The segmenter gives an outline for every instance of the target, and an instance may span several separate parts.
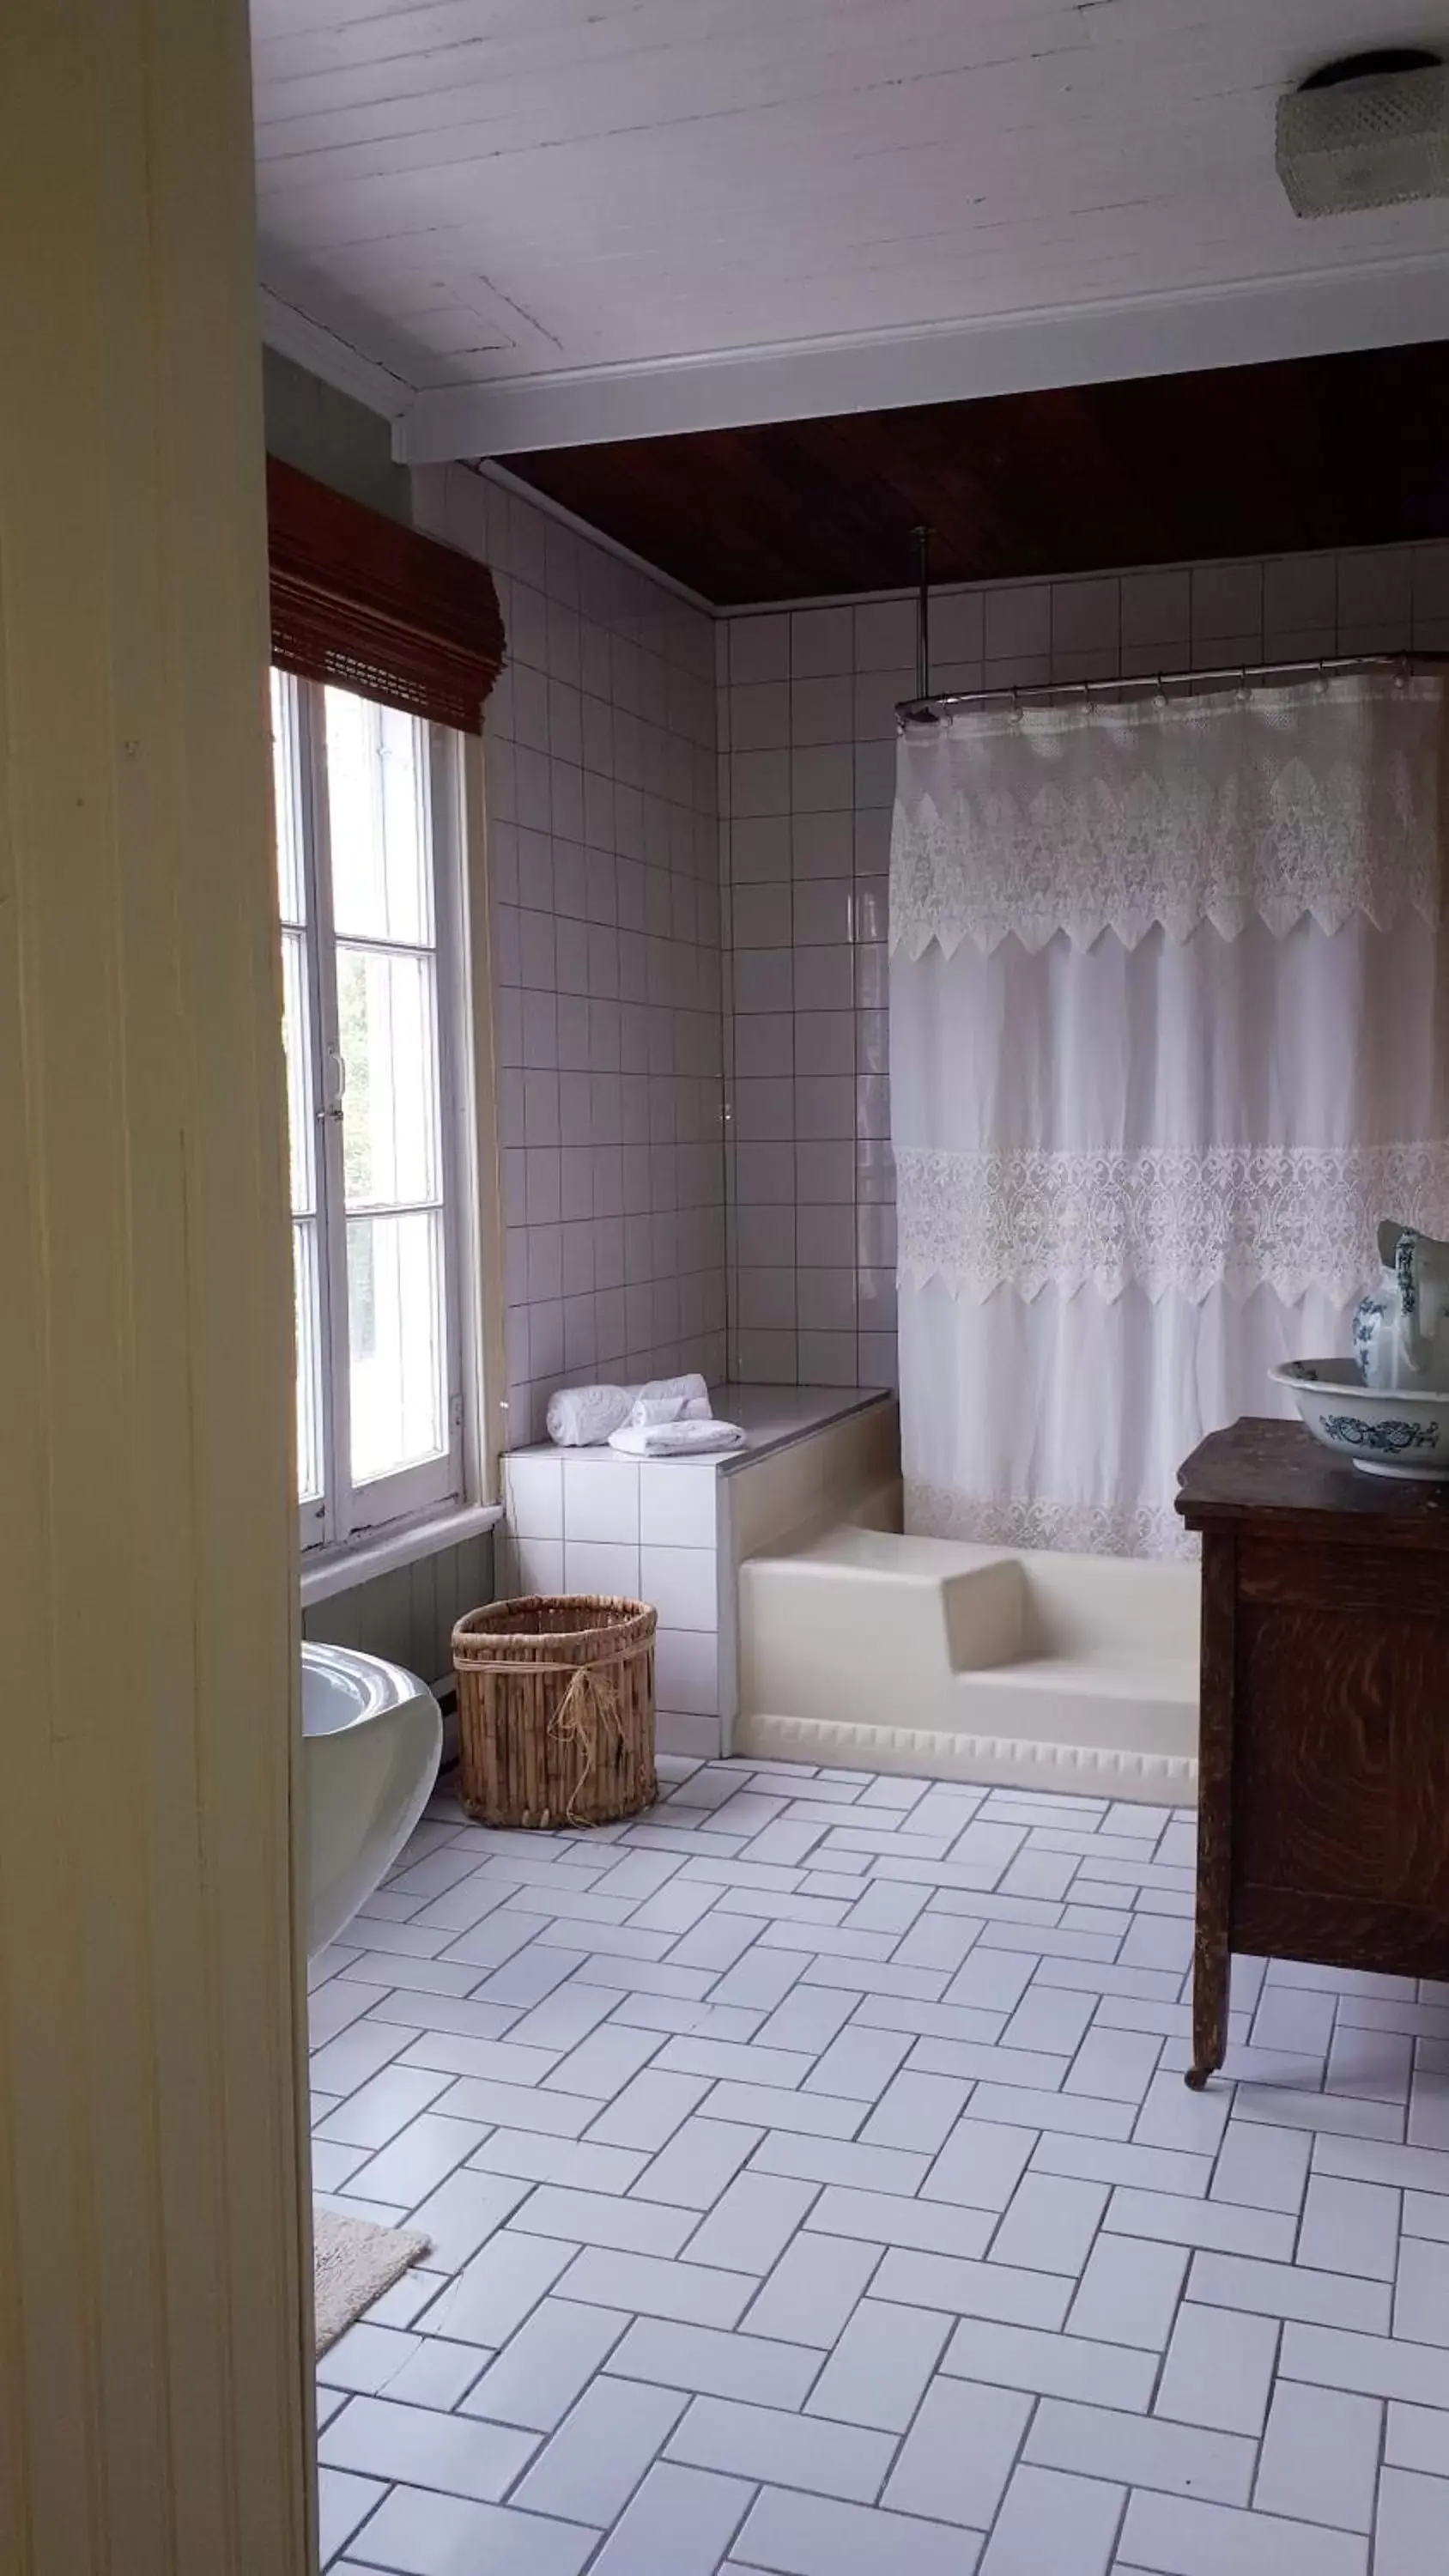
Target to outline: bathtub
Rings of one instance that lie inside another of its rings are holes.
[[[350,1649],[310,1643],[301,1647],[308,1957],[332,1941],[380,1881],[418,1821],[436,1778],[442,1743],[442,1722],[436,1698],[420,1680],[393,1663]]]

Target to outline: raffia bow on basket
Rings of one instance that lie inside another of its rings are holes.
[[[495,1663],[489,1669],[493,1677],[505,1674],[537,1676],[567,1673],[571,1676],[548,1727],[549,1736],[563,1744],[582,1747],[584,1757],[564,1811],[565,1821],[578,1827],[592,1820],[578,1812],[578,1804],[599,1761],[601,1731],[611,1730],[617,1748],[623,1749],[623,1730],[616,1693],[607,1680],[600,1678],[592,1665],[553,1662]]]
[[[653,1661],[656,1619],[651,1607],[625,1599],[531,1597],[492,1605],[461,1620],[454,1632],[463,1803],[473,1817],[497,1825],[539,1827],[561,1821],[576,1827],[618,1819],[652,1803],[655,1796]],[[562,1693],[554,1697],[560,1676],[567,1676]]]

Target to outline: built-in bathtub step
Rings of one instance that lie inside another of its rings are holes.
[[[740,1567],[738,1751],[916,1774],[1086,1787],[1092,1779],[1169,1804],[1196,1795],[1198,1575],[1192,1564],[1002,1551],[849,1524],[756,1554]]]

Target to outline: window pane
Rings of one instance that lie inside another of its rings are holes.
[[[273,776],[280,912],[283,923],[300,924],[306,919],[305,884],[302,861],[301,780],[297,682],[290,676],[274,670],[270,674],[273,751]]]
[[[445,1453],[448,1446],[441,1216],[434,1210],[398,1215],[347,1219],[352,1475],[358,1484]]]
[[[285,928],[282,935],[283,994],[283,1027],[286,1067],[291,1206],[295,1214],[312,1214],[316,1208],[314,1106],[310,1041],[310,1014],[305,933]]]
[[[430,956],[338,946],[337,961],[339,1039],[346,1067],[344,1099],[344,1167],[348,1210],[434,1202],[441,1196],[434,960]]]
[[[428,818],[428,747],[426,727],[419,720],[331,687],[325,691],[327,771],[334,921],[338,935],[427,946],[433,937]]]
[[[323,1490],[322,1453],[322,1387],[317,1227],[312,1219],[293,1223],[294,1284],[296,1327],[296,1384],[299,1499],[304,1502],[319,1499]]]

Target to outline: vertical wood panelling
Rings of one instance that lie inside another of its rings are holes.
[[[1038,579],[1141,565],[1420,541],[1449,533],[1443,458],[1449,429],[1449,348],[1439,339],[1421,344],[1087,384],[740,428],[543,450],[499,459],[515,475],[718,605],[777,603],[905,585],[913,562],[912,529],[928,524],[937,583]]]
[[[432,1684],[451,1677],[451,1631],[462,1611],[484,1605],[495,1597],[492,1536],[486,1533],[318,1603],[305,1613],[303,1627],[308,1640],[356,1647],[397,1661]]]
[[[264,685],[267,645],[259,371],[255,337],[246,10],[241,0],[17,0],[0,46],[1,273],[8,395],[0,410],[0,1610],[6,1653],[0,1751],[0,2566],[29,2576],[300,2576],[308,2563],[308,2313],[294,1927],[295,1637],[287,1236]]]

